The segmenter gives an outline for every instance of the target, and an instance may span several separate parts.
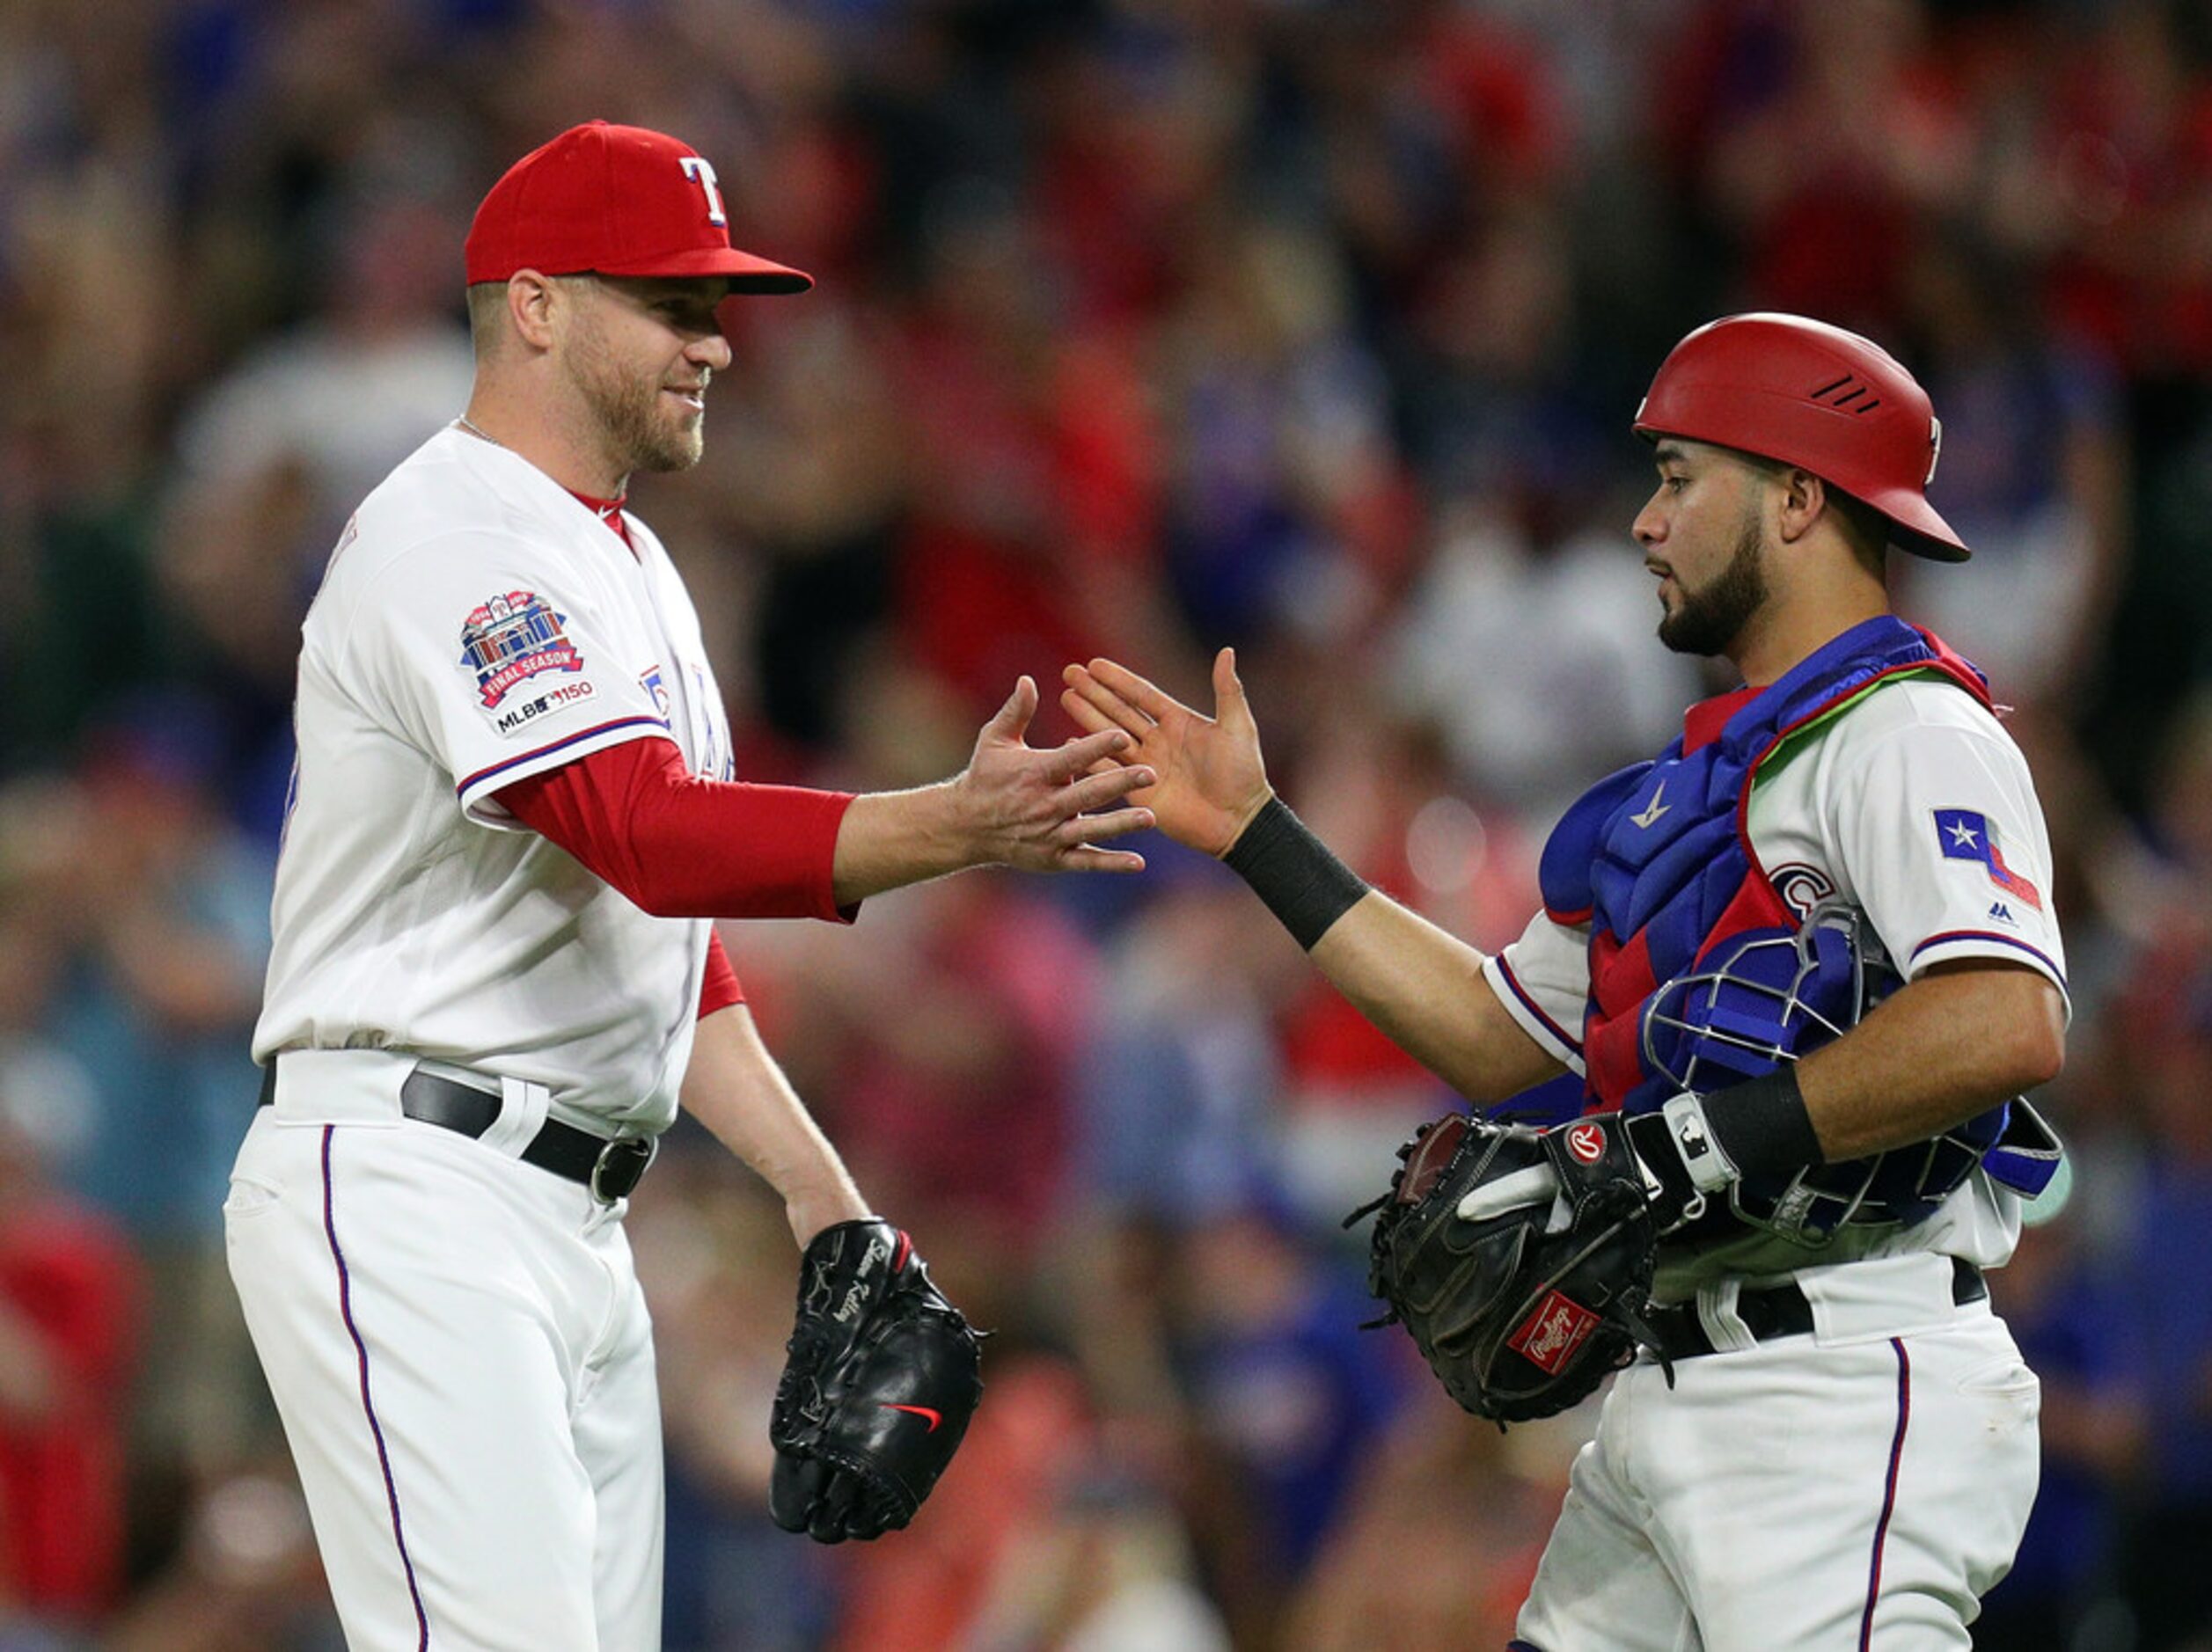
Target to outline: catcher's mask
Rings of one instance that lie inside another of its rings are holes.
[[[1840,1037],[1902,983],[1860,910],[1831,896],[1813,906],[1795,934],[1760,930],[1705,966],[1674,978],[1654,993],[1643,1012],[1642,1039],[1645,1061],[1685,1090],[1703,1093],[1768,1072]],[[1730,1190],[1732,1214],[1745,1223],[1805,1245],[1825,1245],[1842,1226],[1901,1225],[1923,1219],[1967,1178],[2003,1130],[2005,1114],[2001,1107],[1919,1144],[1861,1159],[1809,1167],[1784,1181],[1747,1179]]]

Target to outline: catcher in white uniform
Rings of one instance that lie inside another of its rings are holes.
[[[478,373],[470,406],[369,495],[343,534],[305,623],[297,707],[299,760],[274,904],[275,949],[254,1053],[268,1074],[224,1207],[231,1271],[299,1467],[338,1609],[353,1647],[642,1652],[660,1645],[662,1451],[650,1329],[620,1217],[679,1101],[779,1192],[804,1254],[790,1362],[773,1415],[777,1521],[829,1542],[905,1524],[956,1446],[979,1390],[973,1334],[930,1283],[905,1235],[874,1217],[758,1040],[711,917],[850,915],[867,895],[971,866],[1136,871],[1139,858],[1099,845],[1149,821],[1144,810],[1095,815],[1144,777],[1088,772],[1124,735],[1034,750],[1022,738],[1037,695],[1024,677],[957,778],[933,787],[862,797],[736,783],[722,708],[683,581],[621,496],[632,471],[678,470],[699,458],[706,384],[731,357],[714,311],[729,294],[803,291],[808,276],[733,249],[713,167],[663,134],[597,122],[566,132],[511,168],[481,203],[465,251]]]
[[[1701,327],[1669,354],[1636,419],[1660,478],[1632,530],[1658,585],[1666,646],[1731,660],[1746,686],[1691,708],[1668,751],[1603,780],[1566,813],[1542,857],[1543,911],[1502,955],[1485,957],[1359,882],[1273,795],[1232,656],[1216,658],[1212,720],[1109,661],[1067,669],[1063,702],[1086,728],[1124,731],[1161,780],[1132,793],[1174,838],[1225,857],[1365,1014],[1489,1114],[1443,1119],[1408,1144],[1375,1224],[1373,1283],[1462,1405],[1502,1422],[1563,1410],[1618,1371],[1520,1619],[1516,1647],[1541,1652],[1965,1647],[1980,1597],[2009,1568],[2037,1486],[2039,1387],[1989,1303],[1982,1272],[2008,1260],[2022,1204],[2055,1171],[2059,1150],[2019,1095],[2060,1068],[2068,1006],[2044,826],[2028,772],[1973,667],[1887,610],[1886,547],[1959,562],[1967,550],[1926,500],[1940,433],[1918,384],[1870,340],[1802,318],[1751,314]]]

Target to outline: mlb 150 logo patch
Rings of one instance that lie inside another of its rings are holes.
[[[533,592],[512,591],[494,596],[471,611],[462,627],[462,663],[474,673],[482,705],[487,709],[496,708],[515,686],[548,671],[575,672],[582,669],[582,655],[564,633],[565,618]]]

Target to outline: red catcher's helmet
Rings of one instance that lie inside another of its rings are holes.
[[[1940,451],[1940,429],[1926,392],[1898,362],[1868,339],[1830,325],[1789,314],[1755,313],[1724,318],[1688,333],[1663,362],[1637,415],[1633,428],[1647,439],[1673,435],[1727,447],[1805,469],[1869,505],[1888,518],[1900,547],[1934,560],[1964,561],[1970,551],[1924,497]]]

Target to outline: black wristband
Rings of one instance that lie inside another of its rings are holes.
[[[1825,1160],[1802,1094],[1794,1063],[1784,1063],[1770,1073],[1703,1095],[1702,1104],[1707,1128],[1739,1175],[1787,1177]]]
[[[1334,923],[1367,892],[1368,886],[1328,849],[1278,797],[1271,798],[1221,859],[1242,877],[1303,948],[1310,950]]]

